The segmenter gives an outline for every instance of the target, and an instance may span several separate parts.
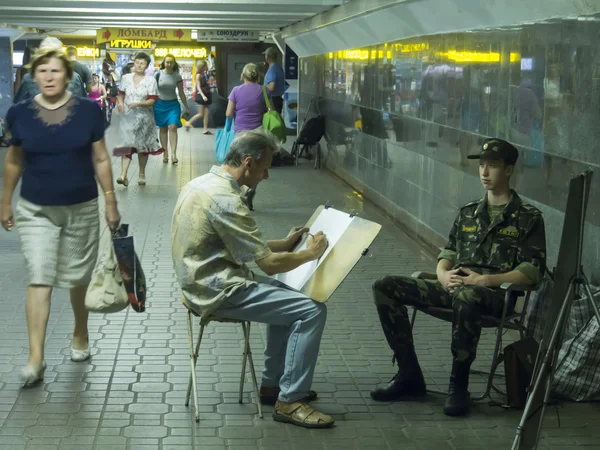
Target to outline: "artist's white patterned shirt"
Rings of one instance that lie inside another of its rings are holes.
[[[189,182],[180,193],[175,209],[172,224],[172,252],[175,271],[182,289],[185,303],[199,313],[203,315],[211,314],[236,291],[258,284],[246,263],[263,259],[272,253],[257,227],[244,200],[240,186],[227,171],[219,167],[213,166],[210,172]]]

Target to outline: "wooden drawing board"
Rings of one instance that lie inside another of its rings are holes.
[[[277,275],[277,280],[303,293],[314,300],[320,302],[326,302],[343,281],[363,255],[367,252],[369,247],[381,230],[381,225],[335,209],[327,206],[320,206],[306,224],[312,234],[323,231],[329,240],[329,247],[323,256],[318,260],[303,265],[292,271]],[[296,246],[294,251],[304,250],[309,236],[305,236]]]

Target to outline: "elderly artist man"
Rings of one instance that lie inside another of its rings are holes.
[[[306,250],[291,252],[296,242],[308,229],[295,227],[285,239],[273,241],[264,240],[242,196],[242,185],[254,190],[261,181],[268,178],[268,172],[277,144],[273,137],[264,131],[254,130],[238,135],[234,140],[222,167],[212,167],[210,172],[193,180],[185,186],[180,195],[175,209],[172,226],[172,248],[175,270],[183,291],[186,305],[201,314],[268,323],[264,366],[260,396],[263,404],[274,404],[273,418],[277,421],[290,423],[307,428],[329,428],[335,423],[332,418],[315,410],[308,401],[316,399],[316,393],[310,390],[322,335],[326,320],[326,307],[272,279],[255,277],[245,264],[254,261],[262,271],[269,275],[287,272],[322,256],[329,244],[322,232],[308,238]]]
[[[523,285],[535,285],[543,275],[546,263],[546,250],[544,224],[540,211],[521,200],[515,191],[511,190],[509,184],[518,156],[517,149],[508,142],[498,139],[489,139],[483,145],[480,153],[468,157],[480,160],[479,173],[481,181],[487,193],[481,200],[471,202],[462,207],[450,232],[448,243],[438,258],[437,272],[438,282],[433,282],[389,275],[373,284],[374,298],[384,333],[399,366],[399,371],[388,385],[371,392],[372,399],[380,401],[401,400],[426,395],[426,386],[416,355],[406,305],[453,308],[452,337],[451,348],[453,359],[448,395],[443,411],[448,416],[461,416],[468,413],[470,404],[468,386],[470,367],[476,356],[476,351],[481,331],[481,315],[501,316],[504,303],[504,294],[496,288],[507,282]]]

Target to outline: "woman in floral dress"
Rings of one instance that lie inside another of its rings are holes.
[[[119,127],[121,140],[119,146],[114,149],[113,154],[117,156],[123,156],[121,175],[117,180],[118,184],[128,186],[127,174],[133,153],[138,153],[139,169],[138,185],[145,185],[145,170],[149,154],[158,155],[165,151],[160,145],[157,137],[156,126],[153,113],[153,106],[158,96],[157,84],[154,77],[146,76],[145,72],[150,62],[150,57],[145,53],[141,52],[136,55],[132,72],[122,77],[118,100],[118,108],[121,115]]]

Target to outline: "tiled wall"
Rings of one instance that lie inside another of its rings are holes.
[[[309,102],[314,96],[327,121],[327,144],[324,148],[326,165],[383,207],[409,230],[434,245],[443,245],[459,206],[484,194],[478,175],[477,163],[467,162],[465,155],[475,152],[483,139],[492,136],[509,140],[519,148],[520,156],[514,186],[521,195],[543,211],[546,222],[550,265],[555,265],[562,228],[569,178],[588,168],[595,170],[588,211],[584,260],[586,271],[595,284],[600,284],[600,115],[600,17],[590,17],[585,20],[561,20],[509,28],[419,37],[380,45],[303,58],[301,62],[299,124],[306,113]]]

